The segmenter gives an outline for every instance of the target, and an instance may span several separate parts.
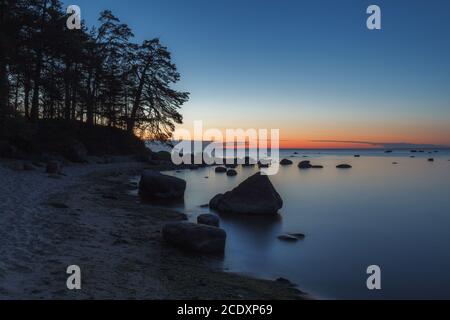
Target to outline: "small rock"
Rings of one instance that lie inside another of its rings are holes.
[[[227,168],[223,167],[216,167],[215,170],[216,173],[225,173],[227,172]]]
[[[312,167],[311,163],[309,162],[311,161],[302,161],[298,164],[298,168],[303,169],[308,169]]]
[[[433,158],[429,158],[428,161],[430,162],[434,162],[434,159]]]
[[[218,227],[219,227],[220,223],[220,222],[219,218],[215,215],[211,214],[202,214],[197,217],[197,223],[207,225]]]
[[[311,165],[311,168],[318,169],[320,169],[325,168],[321,165]]]
[[[337,166],[336,167],[336,168],[343,169],[347,169],[352,168],[352,166],[347,164],[341,164]]]
[[[237,175],[237,171],[233,169],[229,169],[226,173],[227,176],[235,176]]]
[[[285,235],[281,235],[277,237],[280,240],[285,241],[294,242],[298,241],[298,238],[287,234],[283,234]]]
[[[280,161],[280,165],[292,165],[293,163],[291,160],[287,159],[283,159]]]
[[[357,154],[358,155],[354,155],[355,158],[359,158],[361,156]]]

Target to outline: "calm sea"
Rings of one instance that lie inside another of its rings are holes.
[[[397,151],[387,154],[380,150],[353,151],[349,150],[282,150],[280,156],[294,160],[294,165],[280,168],[279,174],[269,177],[285,203],[278,218],[244,217],[229,215],[220,215],[221,225],[228,233],[226,250],[223,260],[223,267],[227,270],[263,278],[274,279],[280,277],[287,278],[301,289],[319,298],[340,299],[361,298],[365,299],[436,298],[450,298],[450,152],[442,149],[437,153],[411,153],[407,151]],[[257,168],[239,168],[237,177],[214,173],[214,168],[167,173],[187,180],[187,187],[184,203],[176,208],[187,213],[190,219],[195,220],[196,216],[210,210],[199,206],[208,202],[215,195],[232,189],[249,176],[257,172]],[[381,290],[371,291],[366,288],[367,268],[371,265],[378,265],[381,269]],[[305,233],[306,239],[293,243],[283,242],[276,237],[285,233]],[[313,164],[323,165],[325,169],[298,170],[297,162],[310,159]],[[348,170],[338,170],[335,166],[342,163],[352,164],[353,168]],[[431,157],[435,158],[434,163],[426,160]],[[353,154],[360,154],[361,158],[355,158]]]

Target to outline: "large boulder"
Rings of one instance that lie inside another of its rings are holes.
[[[178,247],[188,250],[203,253],[223,253],[225,248],[226,236],[226,232],[222,229],[216,227],[200,224],[196,224],[188,222],[176,222],[172,223],[169,223],[163,226],[162,231],[163,239],[169,243]]]
[[[276,214],[283,204],[283,202],[280,196],[275,189],[267,176],[260,173],[257,173],[246,180],[234,189],[224,194],[217,194],[209,203],[210,207],[220,212],[231,213],[257,215],[261,215]]]
[[[169,199],[183,198],[186,187],[186,181],[182,179],[175,177],[162,174],[159,172],[151,170],[147,170],[142,173],[139,185],[139,191],[142,196],[150,198]]]

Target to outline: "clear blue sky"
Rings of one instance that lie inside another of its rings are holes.
[[[109,9],[133,29],[137,42],[157,36],[168,46],[182,75],[182,80],[178,87],[191,92],[191,101],[183,107],[186,127],[190,128],[193,120],[204,120],[207,127],[280,128],[283,138],[304,146],[306,141],[324,139],[431,143],[450,144],[450,1],[440,0],[421,1],[393,0],[386,1],[372,0],[314,1],[284,0],[140,0],[75,0],[67,4],[78,4],[81,8],[82,17],[88,25],[96,24],[99,11]],[[366,27],[366,8],[371,4],[380,5],[382,12],[382,31],[369,31]]]

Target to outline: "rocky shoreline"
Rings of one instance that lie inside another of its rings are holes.
[[[72,165],[65,167],[62,175],[47,175],[44,169],[24,170],[15,161],[1,161],[0,172],[4,180],[1,189],[0,207],[2,214],[0,221],[3,246],[0,251],[3,258],[0,262],[0,299],[305,299],[310,298],[286,281],[272,281],[256,279],[223,271],[220,256],[202,256],[182,251],[167,244],[162,240],[161,229],[164,224],[185,219],[184,214],[140,201],[131,191],[138,187],[130,183],[130,177],[149,167],[149,163],[135,162]],[[72,264],[78,264],[82,271],[82,290],[70,291],[66,289],[66,267]],[[174,169],[163,165],[151,165],[152,170]]]

